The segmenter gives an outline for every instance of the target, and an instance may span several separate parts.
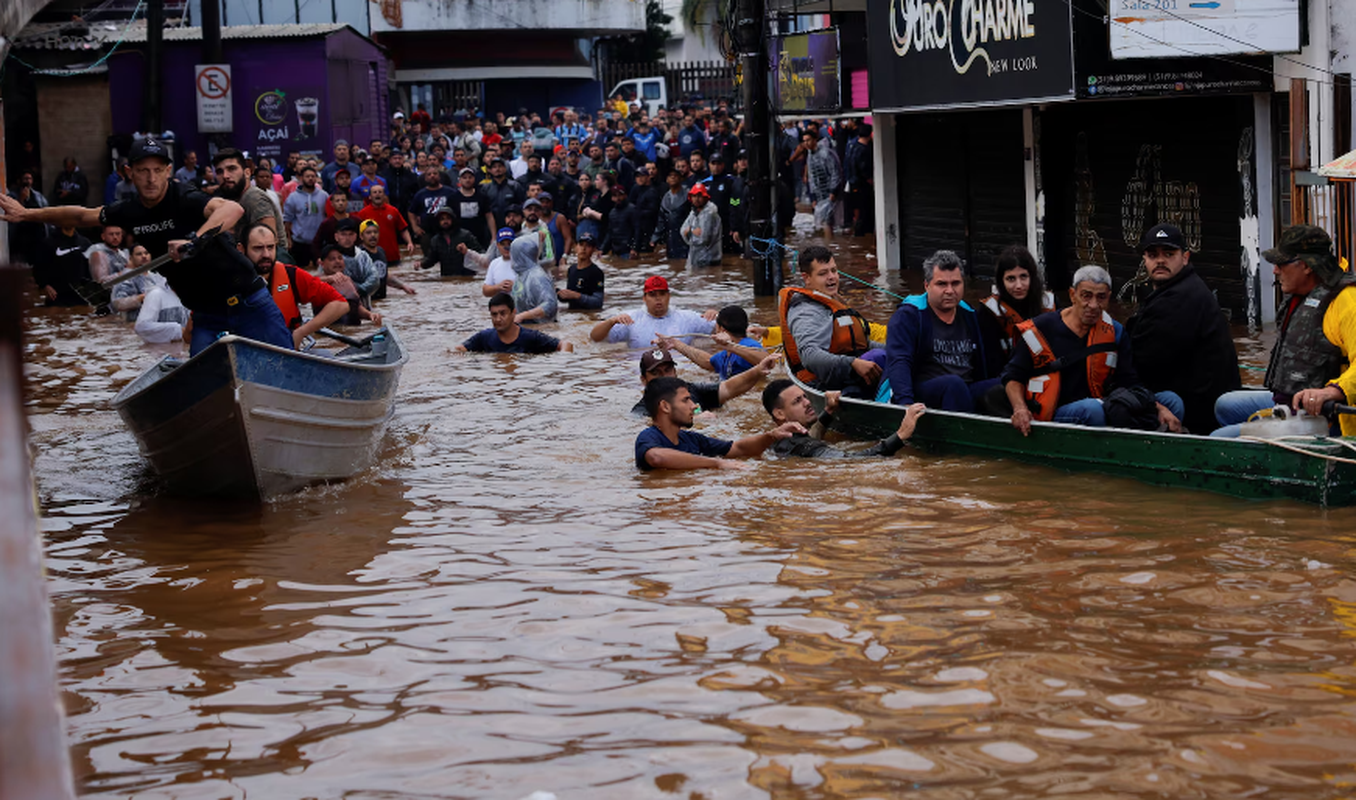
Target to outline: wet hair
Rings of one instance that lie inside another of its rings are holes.
[[[803,249],[800,253],[798,259],[799,271],[805,274],[812,272],[814,263],[826,264],[834,258],[828,248],[821,245],[813,245]]]
[[[734,336],[741,339],[746,336],[749,322],[747,314],[743,308],[736,305],[731,305],[722,308],[718,313],[715,321],[722,328]]]
[[[351,200],[351,195],[349,191],[341,189],[337,189],[334,191],[329,193],[328,197],[332,201],[334,197],[340,196],[347,200]]]
[[[794,382],[785,378],[781,378],[772,381],[766,386],[762,394],[762,402],[763,406],[769,415],[776,409],[782,406],[781,395],[785,390],[794,386]]]
[[[649,416],[653,417],[657,415],[661,401],[672,403],[679,389],[687,388],[686,382],[676,377],[661,377],[652,380],[646,385],[643,397],[643,404]]]
[[[931,282],[935,271],[939,269],[945,271],[960,270],[964,278],[964,262],[954,250],[937,250],[923,262],[924,282]]]
[[[1004,249],[995,260],[995,285],[999,299],[1011,307],[1025,319],[1030,319],[1042,313],[1042,302],[1044,288],[1035,259],[1028,249],[1021,245],[1011,245]],[[1004,275],[1018,268],[1026,269],[1030,277],[1030,290],[1024,300],[1017,300],[1008,293],[1004,281]]]
[[[236,161],[241,165],[242,169],[246,167],[246,160],[243,153],[239,150],[235,148],[223,148],[216,153],[211,161],[214,168],[218,167],[224,162],[232,160]]]
[[[1110,290],[1112,287],[1112,280],[1109,274],[1104,268],[1094,265],[1084,265],[1076,271],[1071,282],[1071,286],[1075,288],[1081,283],[1086,281],[1104,285]]]
[[[297,174],[304,177],[304,175],[308,172],[318,173],[316,169],[308,165],[302,168]]]
[[[488,304],[488,308],[492,309],[496,307],[506,307],[511,311],[515,311],[515,304],[511,295],[504,292],[499,292],[490,298]]]
[[[323,247],[320,253],[319,257],[321,261],[325,260],[332,252],[339,252],[342,256],[343,252],[341,248],[334,244],[328,244]]]

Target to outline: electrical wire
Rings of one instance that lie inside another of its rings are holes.
[[[1072,0],[1061,1],[1075,12],[1102,22],[1109,21],[1114,24],[1129,28],[1136,34],[1157,44],[1168,47],[1193,57],[1210,59],[1274,77],[1274,70],[1216,55],[1200,53],[1152,36],[1106,15],[1083,9],[1073,4]],[[1338,74],[1290,59],[1286,59],[1311,69],[1335,76]],[[1311,78],[1311,82],[1327,85],[1334,85],[1334,81],[1327,81]],[[1274,53],[1274,57],[1283,58],[1285,57]]]
[[[37,74],[46,75],[74,76],[89,73],[101,67],[118,49],[126,40],[132,26],[136,20],[137,14],[142,10],[145,0],[138,0],[138,3],[120,37],[105,54],[93,63],[85,67],[76,69],[42,68],[35,67],[17,56],[12,48],[7,58],[13,60]]]

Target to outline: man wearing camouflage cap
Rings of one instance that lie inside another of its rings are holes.
[[[1225,394],[1216,402],[1216,416],[1222,427],[1211,435],[1238,436],[1239,426],[1254,412],[1281,404],[1316,415],[1328,400],[1349,404],[1356,399],[1356,369],[1351,368],[1356,348],[1356,276],[1342,268],[1333,254],[1330,236],[1317,226],[1299,225],[1285,229],[1276,247],[1261,253],[1273,265],[1273,272],[1284,294],[1277,338],[1264,380],[1267,391],[1236,391]],[[1342,416],[1343,435],[1356,435],[1356,418]]]

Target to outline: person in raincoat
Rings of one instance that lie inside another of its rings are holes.
[[[706,266],[719,264],[723,256],[722,243],[722,228],[718,210],[710,201],[709,192],[705,184],[697,183],[688,191],[692,209],[681,228],[681,236],[689,247],[687,267]]]
[[[537,236],[521,236],[514,240],[510,248],[510,260],[515,276],[512,292],[515,308],[519,309],[514,321],[520,324],[526,323],[551,322],[556,321],[558,304],[554,283],[538,262],[539,247]]]

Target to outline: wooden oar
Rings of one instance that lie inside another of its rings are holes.
[[[370,346],[372,339],[378,335],[386,332],[386,328],[384,327],[361,339],[345,335],[326,327],[315,332],[355,348],[365,348]]]
[[[72,284],[72,288],[92,307],[97,310],[110,304],[111,298],[111,290],[115,286],[165,265],[173,260],[173,254],[168,252],[139,267],[123,271],[116,275],[101,282],[92,280],[84,280],[77,284]],[[200,240],[209,240],[220,232],[220,227],[213,227],[200,236]]]

